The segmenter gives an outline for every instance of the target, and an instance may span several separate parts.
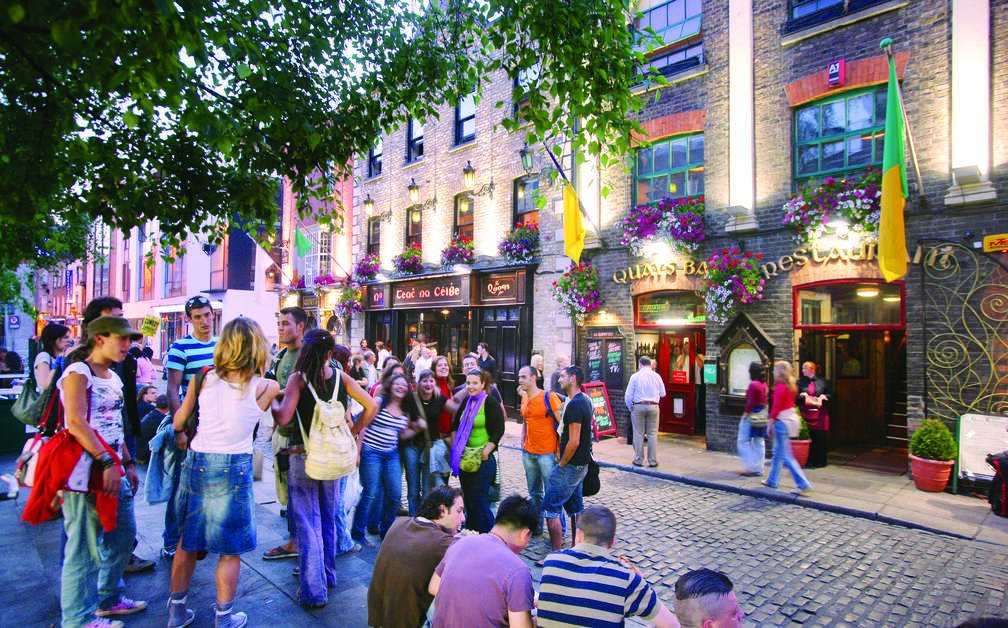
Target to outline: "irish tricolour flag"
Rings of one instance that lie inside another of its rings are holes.
[[[900,101],[898,80],[893,56],[889,54],[889,77],[885,124],[883,168],[881,199],[881,213],[879,229],[878,260],[880,269],[886,281],[891,282],[904,276],[907,271],[907,256],[904,217],[904,209],[908,195],[905,160],[905,130],[903,114]]]

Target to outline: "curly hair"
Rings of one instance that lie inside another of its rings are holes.
[[[317,391],[321,390],[325,384],[325,369],[330,353],[335,349],[335,341],[332,335],[324,329],[316,328],[305,333],[302,346],[295,367],[295,371],[303,374]]]

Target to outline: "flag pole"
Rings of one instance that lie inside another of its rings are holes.
[[[896,88],[899,104],[903,119],[907,142],[910,153],[915,175],[915,178],[918,185],[918,200],[922,207],[927,207],[927,201],[924,195],[924,187],[912,133],[906,109],[901,86],[898,79],[896,82]],[[887,56],[887,62],[893,62],[893,57],[892,46],[893,42],[891,38],[885,38],[880,42],[880,46],[885,52]]]

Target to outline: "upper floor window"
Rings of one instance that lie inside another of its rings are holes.
[[[181,296],[185,294],[184,275],[184,257],[178,250],[173,247],[169,252],[173,259],[171,262],[165,262],[164,267],[164,296],[168,297]]]
[[[888,0],[790,0],[788,20],[782,27],[782,32],[786,34],[791,33],[855,13],[877,4],[881,4]]]
[[[699,196],[704,194],[704,137],[703,132],[689,135],[682,135],[656,141],[651,146],[637,150],[634,174],[634,202],[638,204],[654,202],[666,197],[674,198]]]
[[[476,139],[476,128],[475,119],[476,115],[475,94],[471,93],[460,99],[455,109],[454,140],[455,145],[460,144]]]
[[[111,254],[111,229],[103,223],[98,223],[92,234],[92,249],[94,256],[92,283],[93,295],[103,295],[110,294]]]
[[[311,246],[305,257],[305,270],[304,274],[307,285],[317,277],[331,275],[331,248],[332,236],[325,228],[316,228],[306,233]]]
[[[380,255],[380,241],[381,233],[380,224],[381,220],[377,217],[372,217],[367,219],[367,253],[370,254]]]
[[[641,69],[641,73],[652,68],[666,75],[674,74],[693,66],[703,63],[704,57],[701,37],[702,15],[702,0],[672,0],[645,11],[637,22],[637,30],[641,32],[649,28],[662,40],[662,45],[650,55],[648,61]]]
[[[517,117],[518,113],[522,106],[528,102],[529,94],[536,89],[536,85],[541,73],[541,64],[537,63],[531,67],[519,69],[516,77],[513,82],[513,115]]]
[[[229,239],[224,237],[216,246],[211,253],[210,258],[210,290],[226,290],[228,287],[228,259]]]
[[[539,223],[539,210],[536,200],[538,195],[539,179],[537,173],[514,180],[513,204],[514,212],[513,221],[514,225],[530,225]]]
[[[794,114],[795,125],[794,136],[794,163],[795,183],[800,184],[814,178],[841,175],[875,164],[881,164],[883,155],[883,140],[885,120],[886,93],[884,85],[869,90],[844,94],[798,107]]]
[[[422,158],[424,154],[424,126],[423,122],[416,119],[410,119],[407,130],[406,161],[407,163],[416,161]]]
[[[381,138],[379,137],[376,141],[374,146],[370,150],[368,156],[367,170],[369,178],[379,176],[382,171],[382,165],[383,143]]]
[[[472,195],[468,193],[463,193],[456,196],[454,200],[454,215],[453,234],[457,237],[472,240],[474,232],[474,199]]]
[[[422,207],[418,206],[414,206],[407,209],[406,232],[406,246],[415,245],[418,247],[422,247]]]

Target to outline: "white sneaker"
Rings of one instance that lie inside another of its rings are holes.
[[[117,620],[112,620],[104,618],[98,618],[83,627],[85,628],[124,628],[124,622]]]

